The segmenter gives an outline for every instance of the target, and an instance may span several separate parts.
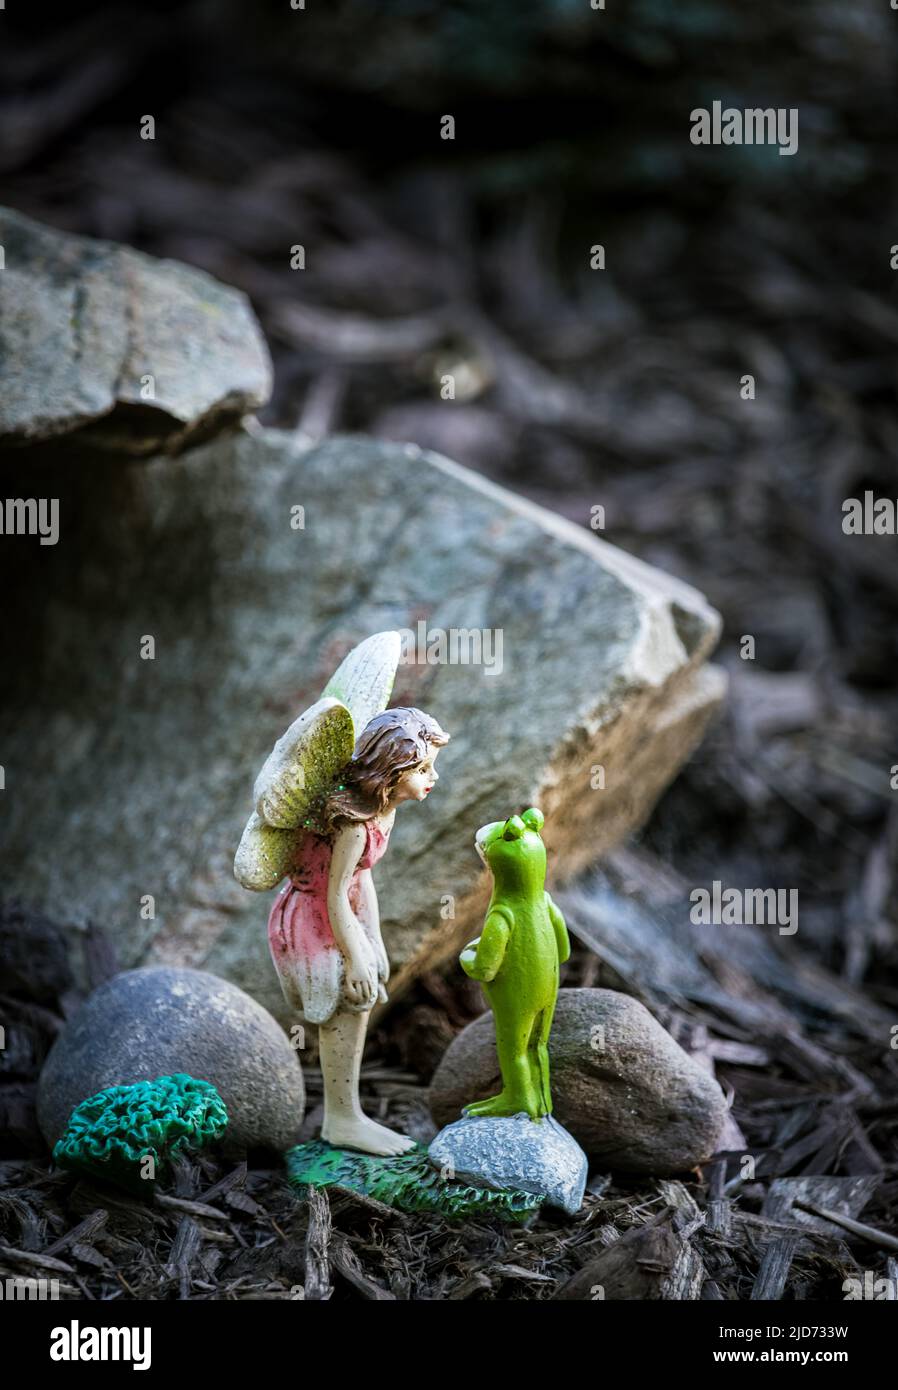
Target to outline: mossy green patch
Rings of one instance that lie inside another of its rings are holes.
[[[211,1083],[180,1073],[145,1081],[108,1088],[82,1101],[73,1111],[66,1129],[52,1151],[54,1162],[68,1170],[109,1181],[134,1192],[152,1192],[153,1183],[170,1158],[183,1150],[197,1149],[223,1135],[229,1119],[220,1095]]]

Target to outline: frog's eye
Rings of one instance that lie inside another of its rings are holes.
[[[522,818],[526,828],[538,834],[541,830],[544,824],[544,814],[537,808],[533,807],[524,812]]]
[[[503,832],[503,838],[507,841],[511,841],[519,839],[525,832],[526,828],[524,822],[518,815],[510,817],[506,822]]]

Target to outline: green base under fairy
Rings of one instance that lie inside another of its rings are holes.
[[[494,1215],[508,1221],[525,1222],[538,1210],[544,1199],[542,1195],[520,1191],[496,1190],[473,1186],[441,1175],[428,1160],[426,1147],[419,1145],[400,1155],[384,1158],[333,1146],[321,1139],[296,1145],[284,1155],[290,1184],[296,1189],[337,1187],[347,1189],[405,1212],[435,1212],[449,1219],[461,1219],[477,1215]]]

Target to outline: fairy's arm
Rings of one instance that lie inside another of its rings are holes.
[[[358,1006],[371,1007],[377,998],[377,969],[372,946],[350,905],[348,896],[350,884],[366,846],[366,832],[363,826],[356,824],[347,824],[337,831],[333,846],[328,881],[327,903],[329,920],[337,943],[346,961],[345,989],[350,1002]]]
[[[360,910],[358,915],[374,950],[377,962],[379,979],[382,984],[389,980],[390,968],[380,927],[379,906],[371,869],[364,869],[359,873]],[[385,991],[380,996],[385,999]]]

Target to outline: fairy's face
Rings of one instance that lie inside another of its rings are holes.
[[[438,780],[438,775],[435,769],[435,762],[439,749],[433,749],[423,761],[405,773],[397,785],[393,800],[397,802],[411,800],[424,801]]]

